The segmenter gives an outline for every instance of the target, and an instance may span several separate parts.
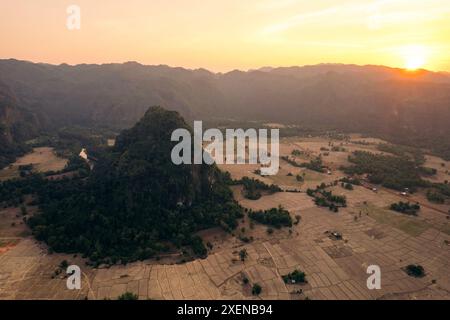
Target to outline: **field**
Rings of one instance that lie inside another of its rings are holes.
[[[47,147],[37,147],[39,148],[34,148],[32,152],[21,157],[17,159],[14,163],[0,171],[0,180],[4,180],[19,177],[19,166],[33,164],[33,171],[37,172],[56,171],[63,169],[67,163],[67,160],[59,157],[54,153],[53,148]]]
[[[32,299],[105,299],[115,299],[126,291],[136,293],[140,299],[314,299],[450,299],[450,230],[447,212],[450,206],[430,204],[422,192],[410,196],[409,201],[419,201],[423,207],[415,218],[388,210],[389,204],[406,199],[394,191],[382,188],[375,193],[369,188],[357,186],[351,192],[338,185],[330,188],[334,193],[347,196],[348,206],[335,213],[325,208],[316,207],[311,198],[304,193],[307,187],[314,187],[322,182],[331,182],[345,175],[337,169],[346,162],[349,152],[358,149],[376,151],[377,140],[352,136],[353,139],[374,143],[363,145],[345,141],[342,146],[345,150],[322,157],[326,165],[334,168],[330,174],[323,174],[301,168],[296,168],[283,161],[278,175],[273,177],[261,177],[253,173],[257,165],[221,165],[221,169],[229,171],[235,179],[245,176],[254,177],[269,183],[276,183],[285,189],[295,188],[304,192],[281,192],[264,196],[257,201],[245,199],[239,186],[233,187],[235,197],[244,207],[256,210],[267,209],[281,205],[290,211],[291,217],[300,216],[300,222],[291,228],[276,229],[269,235],[267,227],[244,218],[232,235],[217,229],[205,230],[199,234],[214,245],[207,258],[184,263],[170,263],[155,259],[118,266],[94,268],[87,267],[80,256],[49,253],[45,246],[37,242],[26,233],[26,227],[20,224],[21,217],[18,209],[5,208],[0,211],[0,247],[8,247],[0,253],[0,298]],[[323,138],[290,138],[282,141],[281,155],[288,155],[295,149],[306,151],[312,157],[321,153],[320,147],[327,147],[330,141]],[[79,265],[83,271],[82,290],[66,290],[64,273],[54,277],[55,271],[62,260]],[[368,290],[366,283],[368,276],[366,272],[369,265],[378,265],[381,269],[381,290]],[[306,284],[285,284],[280,277],[296,269],[306,272]],[[425,276],[421,278],[410,277],[402,269],[409,264],[421,264],[425,269]],[[262,292],[258,297],[251,294],[251,285],[255,283],[261,284]],[[240,260],[238,252],[245,248],[249,257],[244,261]],[[297,182],[295,175],[305,172],[305,182]],[[334,232],[341,234],[342,240],[331,236]],[[242,241],[243,237],[253,240],[248,242]],[[433,159],[434,163],[438,164],[441,160]],[[341,141],[332,141],[337,146]],[[10,227],[14,221],[17,227]],[[294,176],[286,176],[290,171]]]
[[[437,170],[437,174],[436,175],[429,178],[427,179],[430,181],[435,182],[439,182],[450,181],[450,161],[446,161],[434,156],[427,155],[426,157],[426,161],[424,166],[431,168],[433,168]]]

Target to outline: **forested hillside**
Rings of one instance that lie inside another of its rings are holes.
[[[170,158],[171,150],[174,144],[170,140],[172,131],[178,128],[189,128],[182,118],[175,111],[167,111],[159,107],[149,108],[144,116],[133,128],[123,131],[117,139],[116,146],[102,154],[88,178],[46,183],[46,187],[38,189],[38,199],[42,213],[33,217],[28,221],[37,239],[45,241],[53,250],[65,252],[82,253],[87,256],[96,264],[103,262],[110,263],[124,262],[151,257],[176,247],[190,246],[195,255],[202,256],[206,255],[206,249],[200,238],[193,236],[195,232],[209,227],[220,226],[227,230],[233,229],[237,226],[236,219],[242,217],[241,208],[233,199],[232,194],[222,174],[216,166],[200,165],[174,165]]]

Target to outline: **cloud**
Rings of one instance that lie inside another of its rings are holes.
[[[377,30],[386,25],[423,22],[438,19],[446,13],[450,13],[450,5],[444,5],[440,2],[436,0],[430,0],[426,1],[418,0],[379,0],[377,1],[366,1],[348,2],[345,4],[326,7],[293,15],[282,21],[271,24],[263,28],[263,34],[271,34],[280,33],[295,27],[311,24],[316,24],[332,26],[334,25],[351,24],[365,26],[371,30]],[[282,2],[292,3],[292,1],[286,0]]]

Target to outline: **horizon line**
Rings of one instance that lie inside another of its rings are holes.
[[[137,64],[144,67],[167,67],[173,69],[181,69],[189,71],[206,71],[212,74],[228,74],[234,72],[241,72],[245,73],[258,71],[261,72],[267,72],[261,69],[272,69],[269,72],[275,69],[301,68],[319,66],[324,65],[345,66],[368,67],[376,67],[409,72],[413,73],[418,72],[426,72],[440,74],[450,75],[450,72],[442,70],[436,71],[424,68],[419,68],[415,70],[409,70],[405,68],[388,66],[389,65],[344,63],[334,62],[325,62],[314,64],[283,66],[273,66],[267,65],[256,68],[242,69],[235,68],[228,71],[215,71],[202,67],[198,67],[194,68],[182,66],[174,66],[166,64],[145,64],[135,60],[132,60],[120,62],[87,63],[80,63],[72,64],[64,62],[60,63],[40,62],[28,60],[13,58],[0,58],[0,61],[6,61],[10,60],[15,61],[40,65],[46,65],[58,67],[59,66],[70,66],[68,67],[86,66],[123,65],[128,63],[131,64]]]

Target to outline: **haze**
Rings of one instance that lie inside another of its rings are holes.
[[[185,0],[162,1],[131,0],[127,1],[109,0],[92,1],[88,0],[56,1],[3,0],[0,5],[0,36],[3,43],[0,50],[0,57],[22,59],[37,62],[78,64],[89,63],[123,62],[133,60],[146,64],[164,64],[194,68],[201,67],[216,71],[228,71],[234,69],[248,69],[266,66],[284,66],[314,64],[327,62],[383,65],[413,69],[419,68],[450,71],[450,61],[448,54],[450,47],[450,5],[449,1],[427,0],[397,0],[383,1],[353,0],[331,1],[327,0],[309,1],[281,0],[209,0]],[[74,3],[81,7],[81,30],[69,31],[66,27],[66,7]]]

